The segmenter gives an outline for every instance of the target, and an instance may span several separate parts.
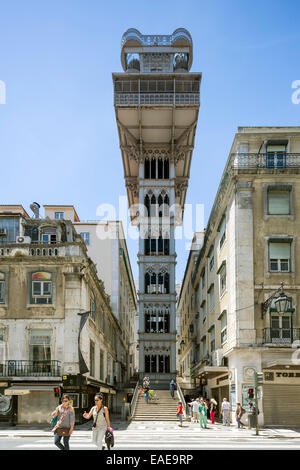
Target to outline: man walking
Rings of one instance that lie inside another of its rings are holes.
[[[227,399],[228,398],[223,398],[223,401],[221,407],[221,411],[223,418],[223,425],[226,426],[230,426],[230,408],[231,410],[230,404]]]
[[[173,379],[172,379],[170,383],[170,390],[171,396],[174,400],[174,392],[176,385]]]

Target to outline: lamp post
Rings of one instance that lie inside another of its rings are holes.
[[[264,316],[267,312],[274,299],[277,299],[274,301],[277,312],[282,315],[282,314],[288,312],[291,307],[291,302],[292,302],[290,297],[287,297],[283,290],[283,286],[284,284],[285,283],[281,282],[280,286],[266,301],[261,304],[261,318],[263,319]],[[279,293],[278,297],[275,296]]]

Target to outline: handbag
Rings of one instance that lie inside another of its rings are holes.
[[[69,429],[69,427],[67,428],[57,428],[56,432],[58,436],[69,436],[70,427]]]

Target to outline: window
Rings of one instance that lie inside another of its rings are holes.
[[[214,293],[214,284],[211,284],[209,291],[208,290],[209,296],[209,306],[210,312],[212,312],[214,308],[215,304]]]
[[[41,243],[44,244],[56,244],[57,242],[56,228],[53,228],[49,227],[51,228],[46,228],[42,229],[41,234]]]
[[[211,354],[215,349],[215,327],[213,327],[210,331],[210,348]]]
[[[284,168],[286,165],[286,146],[287,144],[274,143],[272,144],[268,144],[267,147],[267,153],[266,160],[267,168]]]
[[[225,292],[226,288],[226,264],[224,261],[221,265],[221,266],[218,271],[220,282],[220,295],[221,295]]]
[[[224,214],[221,220],[220,224],[218,228],[219,234],[219,246],[221,249],[224,243],[226,238],[226,218]]]
[[[286,242],[282,241],[270,241],[269,244],[269,272],[291,272],[291,242],[287,241]]]
[[[0,304],[5,302],[5,277],[4,273],[1,273],[0,271]]]
[[[80,235],[86,244],[87,245],[91,244],[90,243],[90,233],[88,232],[81,232]]]
[[[170,371],[170,356],[168,355],[147,355],[149,354],[145,355],[145,372],[150,373],[169,373]]]
[[[202,340],[202,352],[204,358],[207,354],[206,339],[206,338],[205,336]]]
[[[102,306],[99,310],[99,323],[100,331],[104,333],[104,312]]]
[[[146,273],[145,276],[145,293],[149,294],[154,293],[164,294],[169,293],[169,274],[167,273],[158,273],[160,274],[152,273]]]
[[[90,371],[90,376],[95,376],[95,344],[94,342],[90,340]]]
[[[274,188],[268,190],[267,198],[268,202],[268,215],[288,215],[291,213],[290,204],[290,199],[291,191],[286,189],[287,190],[282,190]]]
[[[79,393],[69,393],[68,391],[68,395],[70,399],[71,405],[72,406],[74,407],[72,408],[79,408]]]
[[[30,330],[30,346],[29,348],[30,360],[35,362],[46,361],[49,363],[48,366],[50,369],[51,353],[51,338],[52,334],[51,330]]]
[[[211,271],[214,265],[214,246],[212,246],[209,251],[208,255],[209,261],[209,270]]]
[[[272,314],[271,319],[271,335],[270,335],[272,343],[277,343],[281,344],[286,343],[292,343],[292,319],[291,315],[286,315],[280,316]]]
[[[105,374],[104,367],[104,353],[100,348],[100,380],[104,381]]]
[[[206,301],[203,301],[201,305],[201,310],[202,314],[201,315],[202,319],[202,323],[204,323],[206,319]]]
[[[201,282],[202,290],[205,286],[205,270],[204,268],[201,274]]]
[[[31,303],[38,304],[52,304],[52,274],[47,272],[36,272],[32,274]]]
[[[1,235],[0,242],[2,239],[4,243],[8,241],[15,242],[17,237],[20,235],[20,218],[18,217],[1,217],[0,222],[0,229]]]
[[[221,324],[221,344],[223,344],[227,339],[227,313],[228,312],[224,311],[221,316],[220,318]]]
[[[64,219],[64,212],[55,212],[55,219]]]
[[[91,318],[95,321],[96,315],[96,303],[95,296],[93,292],[90,292],[90,314]]]
[[[170,322],[169,307],[166,305],[159,305],[158,303],[157,307],[145,305],[144,315],[145,319],[145,333],[169,333]]]

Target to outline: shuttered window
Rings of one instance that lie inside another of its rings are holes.
[[[288,242],[269,242],[269,270],[275,272],[290,272],[291,262],[291,242],[287,241]]]
[[[268,191],[268,214],[273,215],[286,215],[290,214],[290,191],[288,190],[273,190],[273,189]]]

